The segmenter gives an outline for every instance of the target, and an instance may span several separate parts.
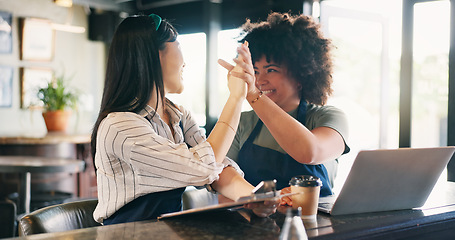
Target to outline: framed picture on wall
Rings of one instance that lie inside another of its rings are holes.
[[[8,12],[0,11],[0,54],[5,54],[12,53],[12,14]]]
[[[42,107],[42,103],[39,99],[37,95],[39,89],[47,86],[48,83],[52,81],[53,77],[53,72],[51,69],[43,68],[20,68],[21,84],[21,108],[38,108]]]
[[[3,108],[8,108],[12,107],[13,93],[12,85],[13,79],[13,69],[12,67],[4,66],[0,66],[0,107]]]
[[[20,28],[21,40],[20,55],[22,60],[39,61],[48,61],[52,60],[54,53],[54,30],[52,27],[52,23],[50,20],[34,18],[24,18],[20,20]]]

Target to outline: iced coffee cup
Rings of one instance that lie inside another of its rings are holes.
[[[314,176],[308,175],[300,175],[292,178],[289,183],[291,189],[291,193],[300,193],[291,196],[292,202],[292,208],[296,209],[301,206],[302,219],[311,220],[316,219],[320,189],[322,185],[322,181],[318,178]]]

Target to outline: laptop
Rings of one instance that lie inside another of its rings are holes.
[[[321,197],[319,203],[319,211],[337,215],[373,212],[408,209],[417,208],[423,206],[432,190],[451,158],[455,150],[454,146],[448,147],[422,148],[405,148],[373,150],[364,150],[359,152],[353,164],[349,174],[345,182],[337,196]]]

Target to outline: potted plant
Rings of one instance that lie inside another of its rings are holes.
[[[69,119],[71,115],[71,109],[75,109],[77,105],[77,101],[78,97],[76,92],[68,90],[64,82],[64,76],[59,76],[53,81],[49,82],[47,86],[38,90],[38,98],[43,102],[44,106],[44,110],[42,114],[48,131],[66,131]]]

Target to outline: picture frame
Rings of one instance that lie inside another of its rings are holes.
[[[0,66],[0,108],[8,108],[12,107],[13,95],[13,76],[14,70],[13,72],[13,67],[5,66]]]
[[[26,109],[39,108],[44,107],[42,103],[39,99],[37,95],[39,89],[47,86],[49,82],[53,81],[53,77],[54,73],[52,69],[44,68],[20,68],[21,84],[21,108]]]
[[[20,28],[21,40],[20,54],[21,60],[38,61],[52,61],[54,54],[54,49],[55,33],[51,21],[46,19],[32,18],[21,18],[19,21]]]
[[[0,54],[8,54],[12,53],[12,14],[8,12],[2,11],[0,11]]]

